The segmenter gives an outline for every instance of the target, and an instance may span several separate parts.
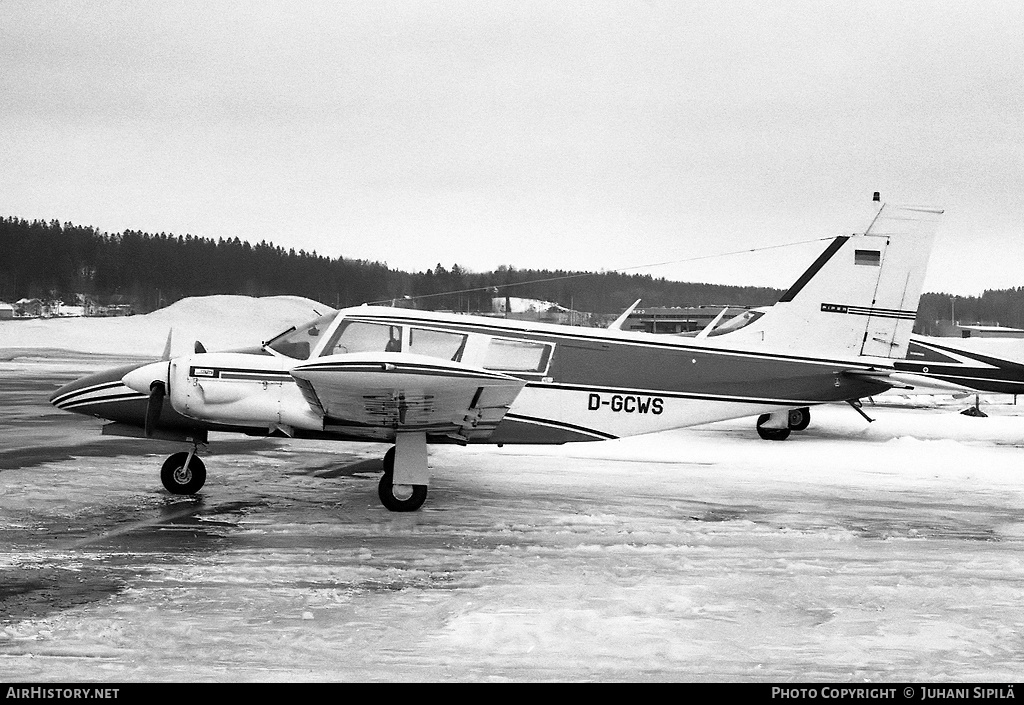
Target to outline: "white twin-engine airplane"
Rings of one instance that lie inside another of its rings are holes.
[[[859,400],[907,382],[894,363],[905,358],[940,209],[882,205],[865,233],[837,237],[777,303],[753,324],[726,336],[698,339],[372,306],[342,309],[284,333],[249,351],[197,353],[93,374],[62,387],[50,399],[58,408],[108,419],[102,433],[182,441],[192,448],[172,455],[162,465],[161,480],[170,493],[193,494],[205,484],[206,470],[196,448],[207,443],[209,431],[265,436],[394,443],[385,456],[378,497],[389,511],[412,511],[424,504],[429,480],[428,445],[434,443],[549,444],[610,439],[763,414],[765,429],[788,429],[789,410],[829,402]]]

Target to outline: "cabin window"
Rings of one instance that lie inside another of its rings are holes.
[[[452,361],[461,361],[467,338],[466,335],[440,331],[416,328],[412,328],[409,332],[409,339],[408,352]]]
[[[487,369],[516,372],[542,372],[546,370],[551,351],[552,345],[523,340],[501,339],[492,339],[489,344],[484,361],[483,367]]]
[[[400,326],[354,321],[348,321],[341,324],[321,355],[328,355],[367,352],[401,352],[402,348],[401,338],[402,330]]]

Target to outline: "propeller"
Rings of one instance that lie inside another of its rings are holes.
[[[161,414],[163,401],[166,393],[166,386],[164,382],[158,380],[152,382],[146,410],[144,430],[146,437],[151,437],[153,433]]]

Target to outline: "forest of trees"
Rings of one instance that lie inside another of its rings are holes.
[[[770,305],[783,293],[778,289],[677,282],[645,275],[610,272],[594,273],[524,269],[503,266],[492,272],[472,273],[456,265],[412,273],[390,269],[385,263],[326,256],[263,242],[254,245],[237,239],[218,239],[127,231],[120,234],[105,234],[92,227],[7,217],[0,219],[0,300],[12,302],[24,297],[58,299],[73,304],[80,293],[99,303],[130,302],[138,312],[151,311],[188,296],[222,294],[261,296],[287,294],[307,297],[337,307],[395,300],[424,309],[487,310],[495,293],[554,301],[581,311],[605,314],[618,313],[639,298],[645,306],[687,306],[707,304]],[[958,320],[1024,327],[1024,287],[985,292],[978,298],[926,292],[921,299],[916,329],[920,332],[936,332],[935,321],[948,320],[953,309]]]
[[[288,250],[265,241],[255,245],[237,239],[213,239],[129,231],[119,234],[101,233],[93,227],[9,218],[0,218],[0,300],[13,301],[23,297],[61,299],[73,304],[76,294],[84,294],[99,302],[128,301],[140,312],[153,310],[188,296],[218,294],[261,296],[286,294],[303,296],[337,307],[395,300],[430,309],[487,310],[495,288],[502,294],[555,301],[578,310],[601,313],[617,313],[640,297],[646,306],[721,303],[756,305],[773,303],[781,293],[776,289],[683,283],[637,274],[571,272],[500,267],[494,272],[474,273],[455,265],[450,270],[440,265],[417,274],[397,271],[380,262],[327,257],[313,252]]]
[[[1010,289],[996,290],[985,290],[980,297],[955,296],[943,293],[926,293],[922,295],[918,310],[915,331],[924,334],[935,334],[939,332],[938,322],[954,320],[963,323],[978,323],[1018,328],[1024,328],[1024,286]]]

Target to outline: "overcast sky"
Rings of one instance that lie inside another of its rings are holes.
[[[924,290],[965,294],[1024,285],[1024,2],[821,2],[547,1],[169,2],[0,0],[0,215],[69,221],[119,233],[125,229],[273,241],[286,247],[379,261],[407,271],[457,264],[478,272],[509,264],[519,268],[614,269],[832,236],[866,227],[873,190],[887,201],[945,207]],[[636,270],[673,279],[786,287],[823,247],[819,244]]]

